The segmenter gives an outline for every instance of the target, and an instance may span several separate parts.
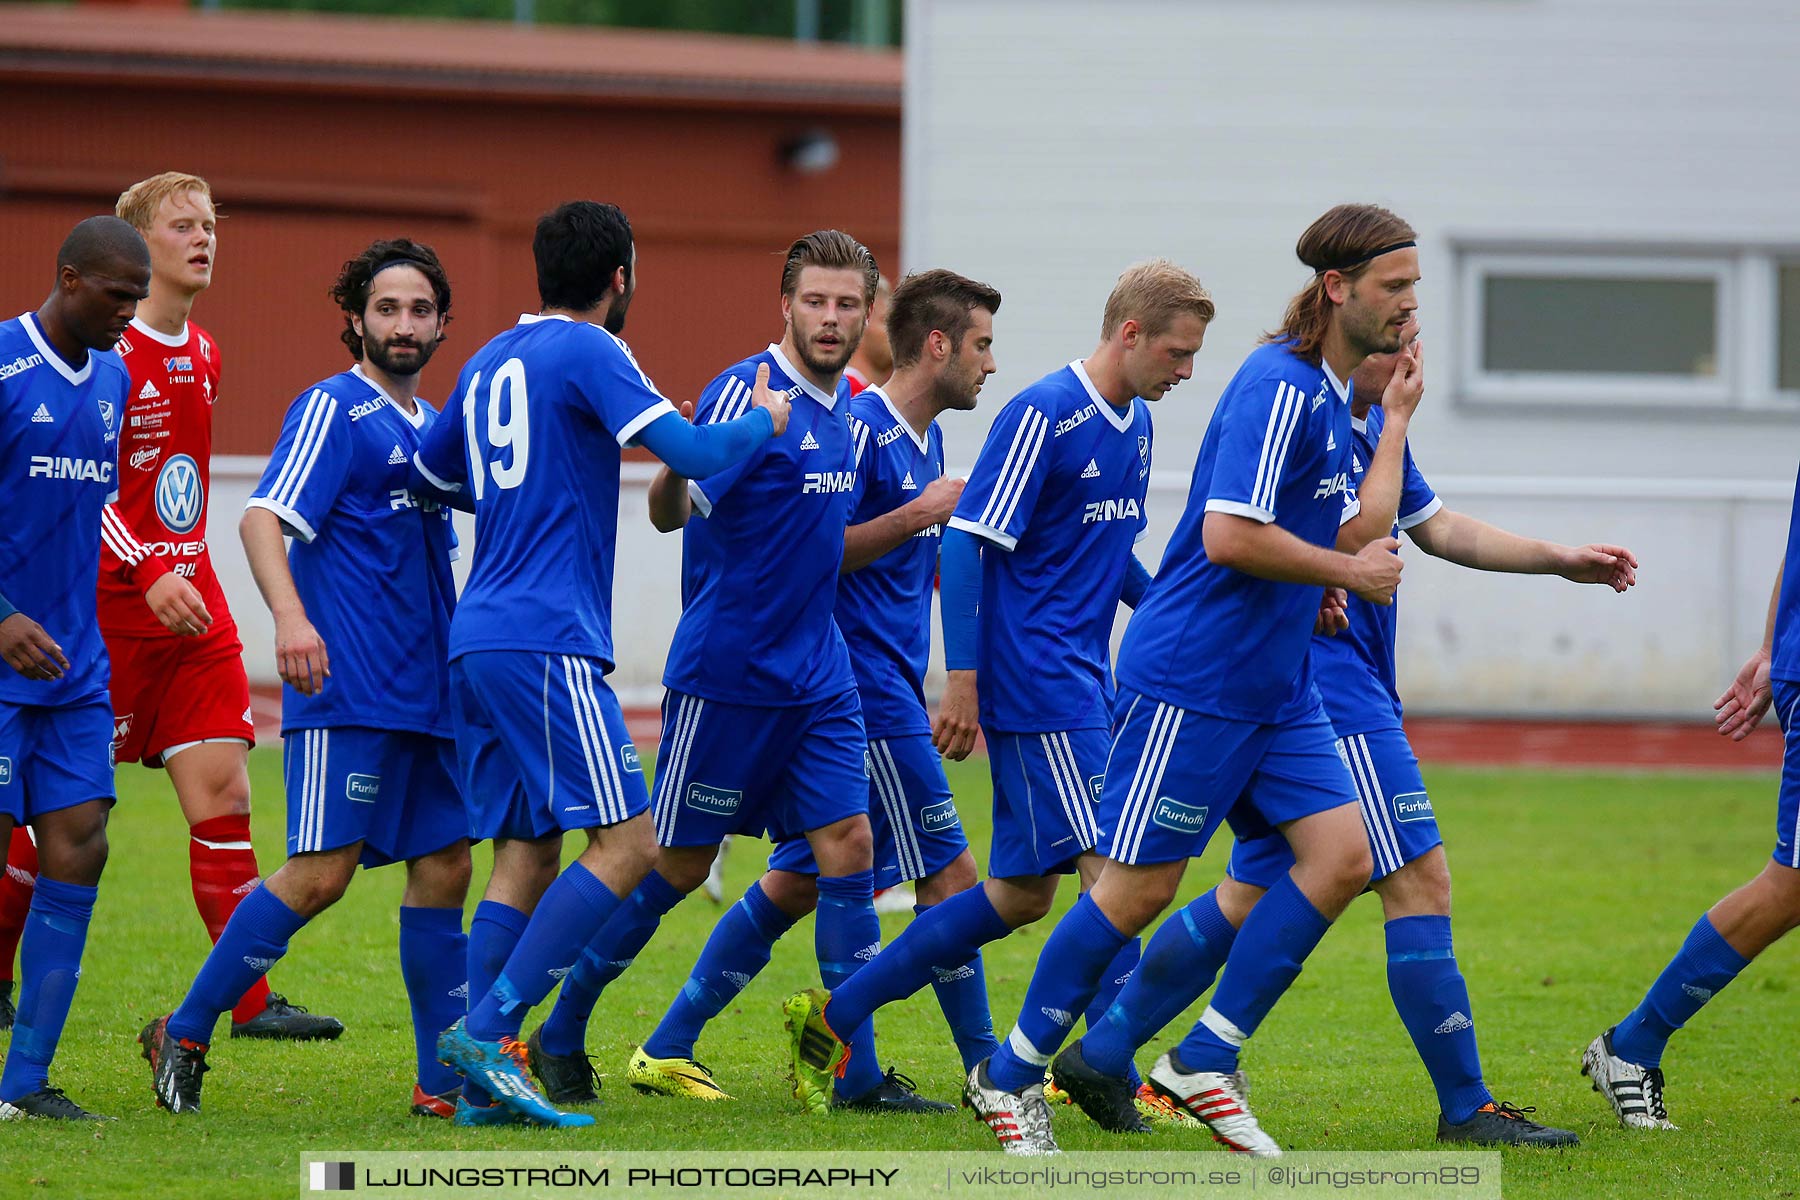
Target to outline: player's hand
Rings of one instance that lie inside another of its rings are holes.
[[[276,648],[278,671],[283,681],[305,696],[319,694],[330,675],[328,657],[324,641],[304,614],[276,621]]]
[[[1741,741],[1757,727],[1771,706],[1770,656],[1767,650],[1759,650],[1741,668],[1732,683],[1714,705],[1717,731],[1735,741]]]
[[[1628,549],[1614,545],[1594,544],[1568,549],[1558,575],[1575,582],[1607,585],[1620,594],[1635,584],[1638,561]]]
[[[948,673],[947,684],[933,728],[933,744],[942,756],[953,761],[963,761],[971,753],[979,727],[978,711],[977,674],[975,670],[953,670]]]
[[[1388,418],[1411,418],[1422,398],[1424,385],[1422,340],[1415,338],[1398,355],[1394,372],[1383,393],[1381,407]],[[1409,322],[1408,328],[1415,327]]]
[[[1335,636],[1349,627],[1349,621],[1347,613],[1347,593],[1343,588],[1327,587],[1324,592],[1319,611],[1315,621],[1315,635]]]
[[[754,407],[767,409],[772,419],[774,436],[780,437],[787,427],[791,406],[785,393],[772,392],[768,386],[769,368],[767,362],[758,365],[752,401]]]
[[[173,633],[190,636],[206,632],[212,621],[199,592],[187,579],[171,571],[160,576],[145,592],[146,602],[160,622]]]
[[[911,504],[922,518],[922,529],[945,524],[954,513],[966,482],[962,477],[941,477],[931,482]]]
[[[21,676],[27,679],[48,681],[61,678],[70,666],[60,647],[35,620],[20,612],[15,612],[0,623],[0,657]]]
[[[1365,600],[1384,606],[1391,605],[1402,573],[1402,562],[1397,552],[1399,543],[1393,537],[1375,539],[1367,545],[1354,557],[1348,590]]]

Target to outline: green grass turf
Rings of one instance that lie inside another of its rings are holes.
[[[698,894],[673,913],[635,967],[601,999],[589,1042],[607,1082],[597,1129],[567,1134],[525,1130],[460,1130],[407,1115],[413,1047],[395,950],[401,869],[366,873],[339,905],[303,931],[271,979],[278,992],[345,1019],[350,1031],[335,1045],[217,1041],[201,1117],[176,1120],[156,1110],[134,1038],[141,1025],[178,1002],[207,947],[190,898],[182,822],[161,773],[124,768],[108,867],[76,1002],[52,1076],[83,1103],[120,1120],[97,1128],[30,1122],[0,1126],[0,1197],[292,1195],[300,1153],[313,1151],[532,1148],[579,1144],[617,1149],[992,1149],[988,1133],[964,1114],[944,1118],[802,1117],[786,1094],[779,999],[816,979],[809,922],[781,942],[770,966],[705,1034],[698,1051],[737,1102],[713,1107],[637,1095],[621,1083],[625,1060],[679,986],[718,912]],[[1789,945],[1772,950],[1680,1036],[1666,1064],[1678,1134],[1627,1135],[1576,1072],[1582,1047],[1632,1006],[1704,907],[1759,868],[1772,845],[1772,776],[1623,776],[1439,769],[1426,772],[1455,867],[1459,958],[1469,981],[1489,1082],[1502,1099],[1539,1106],[1537,1116],[1581,1132],[1578,1151],[1507,1153],[1507,1196],[1793,1196],[1800,1187],[1800,962]],[[1365,897],[1331,934],[1245,1054],[1258,1116],[1286,1145],[1309,1150],[1427,1149],[1434,1145],[1436,1102],[1386,994],[1380,907]],[[929,989],[879,1016],[882,1055],[936,1098],[955,1099],[961,1074]],[[987,968],[998,1029],[1010,1027],[1049,923],[987,948]],[[260,861],[271,869],[282,857],[279,753],[263,749],[252,758]],[[1183,1148],[1214,1155],[1212,1143],[1185,1131],[1125,1142],[1062,1110],[1056,1128],[1064,1148]],[[972,839],[985,849],[987,780],[983,762],[951,766]],[[728,862],[728,897],[740,893],[762,868],[764,844],[740,839]],[[1188,896],[1216,881],[1228,847],[1221,842],[1188,872]],[[896,936],[906,918],[888,917],[883,938]],[[477,892],[490,858],[477,848]]]

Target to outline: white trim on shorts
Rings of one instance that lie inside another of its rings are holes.
[[[1185,709],[1159,701],[1129,787],[1115,834],[1112,858],[1123,863],[1133,863],[1142,843],[1180,727]]]
[[[1404,854],[1365,735],[1354,735],[1338,739],[1338,745],[1351,771],[1367,836],[1379,871],[1383,875],[1398,871],[1405,863]]]
[[[210,737],[179,743],[154,753],[166,766],[168,760],[183,751],[205,744],[237,743],[248,749],[251,743],[244,738],[232,736]]]
[[[903,780],[886,739],[869,739],[868,744],[872,785],[884,811],[895,842],[897,863],[902,876],[909,880],[923,879],[927,872],[913,823]]]
[[[687,765],[705,702],[701,697],[682,694],[671,719],[666,722],[664,745],[668,755],[658,763],[657,792],[654,803],[654,822],[659,842],[666,845],[673,834],[681,797],[686,788]]]

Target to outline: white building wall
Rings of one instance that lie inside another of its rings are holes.
[[[1009,393],[1093,347],[1105,294],[1125,264],[1160,253],[1196,271],[1220,304],[1194,377],[1158,405],[1152,553],[1174,528],[1198,444],[1220,388],[1308,274],[1292,256],[1298,233],[1332,203],[1360,199],[1393,207],[1419,229],[1428,391],[1412,440],[1421,465],[1449,504],[1511,528],[1567,541],[1618,541],[1643,560],[1640,586],[1625,598],[1556,581],[1476,575],[1409,553],[1401,647],[1402,686],[1415,711],[1700,715],[1755,643],[1781,547],[1800,439],[1800,412],[1780,399],[1715,409],[1478,400],[1464,370],[1470,309],[1455,283],[1459,255],[1484,246],[1703,247],[1726,258],[1800,248],[1799,20],[1786,0],[1452,0],[1407,4],[1336,0],[909,0],[903,267],[946,266],[995,284],[1005,293],[995,344],[1001,367],[978,414],[945,423],[953,466],[971,463],[987,420]],[[1733,298],[1727,316],[1770,318]]]

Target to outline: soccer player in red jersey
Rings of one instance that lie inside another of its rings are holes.
[[[151,289],[117,348],[131,375],[131,391],[119,442],[119,498],[103,515],[98,613],[112,664],[115,760],[166,769],[190,829],[189,854],[194,902],[214,942],[241,899],[258,884],[259,872],[251,842],[247,752],[256,739],[239,635],[214,571],[205,537],[212,443],[212,408],[218,397],[221,357],[216,340],[188,318],[195,300],[211,283],[216,244],[215,213],[208,184],[194,175],[166,172],[134,184],[119,197],[116,214],[136,228],[151,248]],[[291,1005],[259,979],[234,1008],[232,1036],[303,1040],[338,1037],[341,1022]],[[18,931],[7,922],[35,862],[24,860],[30,845],[15,837],[6,881],[0,884],[0,955],[9,974]]]
[[[893,372],[894,364],[886,326],[887,310],[893,287],[883,274],[878,279],[876,296],[871,306],[864,335],[844,372],[844,378],[854,396],[868,387],[884,384]]]

